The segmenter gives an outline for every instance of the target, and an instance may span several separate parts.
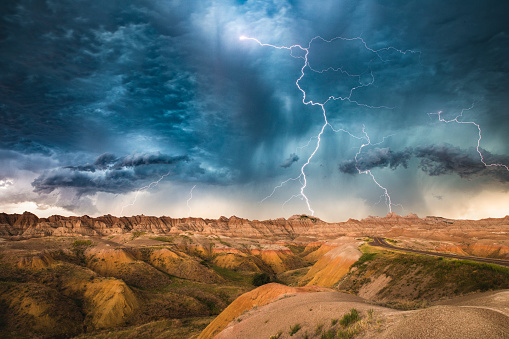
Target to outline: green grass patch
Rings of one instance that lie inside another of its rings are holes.
[[[301,325],[300,324],[296,324],[290,327],[289,335],[292,336],[296,333],[301,329]]]
[[[361,257],[358,260],[358,261],[353,264],[353,267],[358,267],[365,263],[369,261],[372,261],[377,255],[377,253],[363,253]]]
[[[285,246],[291,250],[293,254],[298,255],[302,254],[304,251],[306,247],[307,246],[301,245],[289,244]]]
[[[150,237],[151,240],[155,240],[169,243],[173,243],[175,237],[173,236],[158,236],[154,237]]]
[[[345,314],[340,321],[340,325],[346,327],[360,320],[360,316],[358,311],[354,308],[352,309],[351,309],[349,313]]]
[[[320,323],[316,325],[315,328],[315,335],[317,335],[321,334],[323,330],[324,324]]]
[[[333,329],[329,329],[329,330],[321,334],[321,339],[335,339],[336,337],[336,331]]]
[[[270,283],[272,280],[269,274],[268,274],[264,272],[260,273],[256,273],[253,277],[252,282],[253,285],[258,287],[259,286]]]
[[[131,233],[131,240],[133,240],[146,234],[146,232],[140,231],[134,231],[132,232]]]
[[[92,241],[90,240],[81,239],[77,239],[73,241],[72,246],[74,248],[85,247],[92,246]]]
[[[395,305],[386,305],[401,309],[410,309],[421,308],[425,303],[445,297],[451,297],[478,291],[485,291],[509,288],[509,268],[498,265],[478,262],[411,253],[393,250],[375,248],[368,245],[364,245],[359,248],[363,254],[353,266],[358,268],[349,273],[339,284],[337,288],[353,293],[358,293],[361,287],[382,275],[386,275],[390,280],[385,287],[377,294],[376,298],[389,300]]]
[[[214,265],[213,264],[209,264],[210,269],[211,268],[222,277],[225,279],[235,283],[247,284],[251,285],[252,281],[252,273],[245,272],[239,271],[235,271],[225,268]]]

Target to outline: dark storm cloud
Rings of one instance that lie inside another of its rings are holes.
[[[118,159],[114,154],[110,153],[105,153],[99,156],[98,156],[93,165],[94,165],[95,168],[102,170],[106,169],[110,167],[115,163],[119,160]]]
[[[356,164],[353,160],[340,163],[340,172],[354,174],[358,170],[406,167],[410,156],[417,158],[426,174],[435,175],[456,173],[465,179],[486,174],[497,180],[504,180],[497,168],[481,169],[472,154],[436,146],[421,147],[417,152],[416,146],[442,140],[430,130],[433,141],[404,138],[411,129],[430,123],[426,113],[442,110],[451,116],[476,101],[476,110],[469,117],[481,123],[495,144],[509,145],[507,112],[509,79],[509,21],[505,19],[509,3],[491,0],[439,1],[368,0],[364,1],[323,0],[319,6],[309,1],[184,1],[144,0],[99,2],[79,0],[14,0],[0,2],[0,171],[7,167],[10,173],[29,168],[35,174],[30,178],[37,193],[60,191],[70,201],[76,210],[81,200],[72,200],[72,189],[83,195],[99,192],[123,193],[135,190],[171,170],[168,180],[226,184],[267,183],[284,171],[273,171],[279,166],[295,172],[296,155],[281,162],[281,155],[290,153],[288,145],[302,145],[319,131],[324,121],[319,106],[302,105],[302,94],[294,84],[301,74],[302,59],[292,57],[288,51],[262,47],[251,41],[238,41],[242,33],[278,45],[307,44],[316,34],[325,38],[362,36],[365,42],[344,40],[329,45],[322,42],[313,43],[309,56],[312,66],[317,68],[340,67],[346,72],[313,73],[307,68],[301,84],[309,100],[325,100],[334,94],[351,99],[326,104],[328,121],[337,128],[344,128],[356,134],[362,124],[376,126],[372,134],[402,136],[400,145],[362,151]],[[334,149],[332,137],[325,134],[322,143],[312,162],[339,161],[350,151]],[[402,54],[393,49],[383,51],[383,61],[365,46],[375,50],[391,46],[404,50],[411,49],[421,52]],[[2,150],[15,153],[22,161],[3,157]],[[354,103],[376,106],[386,106],[394,109],[371,109]],[[299,156],[307,158],[310,147]]]
[[[393,151],[388,148],[377,148],[371,149],[362,153],[357,156],[357,161],[353,159],[341,162],[338,167],[340,172],[350,174],[357,174],[362,171],[388,167],[393,170],[400,166],[407,168],[411,158],[415,158],[420,159],[419,168],[424,172],[430,176],[437,176],[451,174],[457,174],[460,178],[469,179],[481,176],[488,176],[498,181],[505,182],[509,181],[509,172],[503,168],[495,166],[485,166],[481,160],[480,155],[474,147],[467,150],[448,144],[435,145],[419,146],[414,149],[408,148],[402,151],[397,152]],[[509,157],[505,156],[495,155],[487,151],[480,148],[484,161],[488,164],[509,164]]]
[[[180,162],[189,160],[188,156],[171,156],[159,154],[147,154],[141,155],[128,156],[124,158],[113,166],[117,169],[125,167],[135,167],[145,165],[164,164],[168,165]]]
[[[50,193],[57,189],[74,189],[78,195],[90,195],[98,192],[123,193],[136,189],[146,181],[162,175],[180,178],[183,173],[188,175],[205,173],[199,166],[178,166],[190,161],[188,156],[171,156],[158,153],[126,156],[119,158],[110,153],[100,155],[92,164],[73,166],[68,166],[46,172],[34,180],[32,184],[35,193]]]
[[[420,164],[420,168],[426,173],[431,176],[436,176],[448,174],[456,174],[462,178],[469,179],[481,176],[489,176],[498,181],[503,182],[509,182],[509,173],[504,168],[489,166],[485,166],[482,162],[480,156],[473,147],[468,150],[464,150],[448,144],[442,144],[440,145],[432,145],[416,147],[414,156],[421,159]],[[494,155],[487,151],[480,148],[480,150],[483,155],[484,161],[488,164],[498,163],[499,164],[509,164],[509,157],[497,155]]]
[[[127,156],[120,158],[117,157],[113,154],[109,153],[104,153],[95,160],[93,164],[80,165],[76,166],[66,166],[65,169],[69,169],[75,171],[94,172],[97,170],[102,170],[113,169],[118,170],[122,169],[147,165],[169,165],[184,161],[189,161],[189,157],[185,155],[175,156],[171,156],[158,153],[154,154],[140,154]]]
[[[3,123],[1,127],[0,144],[10,148],[18,147],[30,151],[24,144],[40,145],[40,149],[48,148],[66,151],[86,148],[91,151],[104,150],[104,144],[119,148],[118,140],[141,129],[160,135],[163,130],[167,139],[185,142],[193,138],[181,129],[193,113],[194,76],[179,59],[179,52],[172,41],[181,31],[157,24],[155,1],[136,1],[128,6],[114,1],[99,5],[77,1],[52,2],[48,1],[18,1],[1,3],[1,30],[3,34],[0,44],[0,98]],[[36,147],[32,152],[40,152]]]
[[[294,153],[291,153],[289,157],[280,164],[280,167],[287,168],[289,168],[293,163],[298,161],[299,159],[298,155]]]
[[[150,146],[155,141],[163,154],[169,146],[195,158],[206,157],[208,163],[217,168],[228,167],[238,180],[249,181],[258,173],[252,166],[250,156],[260,144],[271,145],[279,139],[277,131],[287,120],[281,113],[281,102],[277,95],[290,89],[296,95],[293,83],[278,87],[266,78],[272,64],[268,58],[264,66],[256,64],[249,58],[253,45],[238,44],[238,33],[234,31],[236,16],[248,15],[263,21],[268,14],[272,20],[266,28],[293,21],[284,14],[293,6],[284,2],[265,5],[249,3],[234,9],[231,2],[189,2],[185,4],[151,0],[141,0],[130,2],[113,1],[103,4],[74,1],[19,0],[0,4],[0,32],[0,95],[2,122],[0,129],[0,147],[48,154],[80,151],[91,154],[106,152],[120,153],[143,152],[145,144],[129,144],[131,139],[142,136]],[[292,118],[300,132],[304,132],[309,124]],[[93,171],[97,166],[83,165],[74,170]],[[278,161],[274,155],[268,153],[271,162]]]
[[[408,166],[408,162],[412,155],[412,150],[408,149],[398,152],[393,151],[388,148],[374,148],[357,155],[357,162],[355,159],[351,160],[347,160],[339,164],[339,168],[340,172],[350,174],[356,174],[360,171],[366,171],[371,169],[388,167],[393,170],[400,166],[407,168]]]

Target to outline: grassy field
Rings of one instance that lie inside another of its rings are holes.
[[[377,280],[389,280],[375,295],[375,300],[384,301],[386,305],[399,306],[405,308],[409,308],[422,306],[431,301],[475,292],[509,288],[509,268],[496,265],[469,261],[429,256],[376,248],[368,245],[364,245],[360,248],[363,253],[361,257],[353,266],[349,274],[338,284],[337,288],[352,293],[361,294],[370,288]]]

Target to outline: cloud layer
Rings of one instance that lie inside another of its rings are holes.
[[[481,160],[480,155],[474,147],[467,150],[448,144],[435,145],[419,146],[414,149],[408,147],[402,151],[393,151],[388,148],[374,148],[358,155],[356,160],[352,159],[341,162],[338,167],[340,172],[348,174],[356,174],[375,169],[388,168],[394,170],[401,166],[407,169],[410,159],[415,158],[420,160],[418,167],[424,172],[430,176],[437,176],[455,174],[464,179],[470,179],[481,176],[490,176],[491,178],[501,182],[509,182],[509,172],[501,166],[487,166],[494,164],[509,164],[509,157],[505,156],[495,155],[481,148],[479,150],[483,156],[486,166]]]
[[[325,0],[318,6],[308,1],[181,1],[149,0],[94,2],[87,1],[17,0],[0,3],[0,207],[24,204],[62,208],[79,213],[112,213],[141,188],[165,175],[160,187],[172,192],[166,196],[147,190],[144,214],[187,213],[173,208],[185,200],[190,186],[199,185],[193,200],[205,207],[192,213],[238,214],[262,219],[309,212],[304,199],[288,199],[301,193],[302,179],[296,179],[312,153],[313,158],[306,167],[306,191],[318,214],[337,220],[347,218],[335,207],[357,201],[358,214],[386,214],[387,206],[370,204],[380,196],[379,186],[350,175],[370,169],[393,194],[393,200],[410,202],[406,210],[433,215],[433,206],[422,203],[427,197],[440,196],[448,203],[448,192],[430,191],[438,179],[455,177],[448,188],[454,198],[467,190],[506,191],[507,174],[500,168],[484,167],[475,148],[479,132],[466,125],[442,123],[426,113],[441,111],[450,120],[466,108],[464,119],[478,122],[483,129],[481,148],[487,162],[509,163],[509,120],[506,116],[509,99],[509,23],[506,19],[509,4],[498,1],[427,1],[375,0],[361,1]],[[238,38],[242,35],[254,37],[267,44],[307,47],[313,37],[322,36],[309,44],[309,67],[303,68],[303,49],[276,49]],[[325,103],[327,123],[317,151],[317,137],[325,121],[320,105],[303,105],[303,94],[295,84],[298,78],[308,100]],[[384,140],[375,146],[364,148],[355,161],[355,154],[364,141],[364,126],[372,140]],[[426,182],[421,190],[408,191],[409,183]],[[211,207],[220,196],[225,210]],[[262,205],[254,205],[283,183]],[[390,179],[395,172],[406,182]]]

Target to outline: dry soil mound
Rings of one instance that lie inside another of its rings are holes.
[[[491,338],[496,339],[509,338],[509,317],[495,310],[483,308],[472,307],[445,306],[441,305],[418,311],[401,320],[396,324],[388,329],[380,338],[399,338],[403,339],[412,338],[466,338]]]
[[[310,292],[324,291],[326,289],[315,286],[303,287],[289,287],[275,283],[271,283],[259,287],[240,296],[233,302],[212,322],[207,327],[200,335],[199,339],[211,338],[223,329],[234,319],[246,311],[256,307],[256,308],[287,296]]]
[[[367,304],[362,298],[341,292],[328,291],[326,292],[310,293],[293,295],[250,311],[232,322],[214,338],[219,339],[249,339],[268,338],[281,332],[280,339],[289,338],[289,328],[298,324],[302,328],[292,337],[301,338],[307,333],[310,338],[314,336],[319,326],[323,328],[318,335],[318,339],[322,333],[330,327],[333,319],[337,320],[354,308],[360,312],[361,316],[365,316],[367,310],[372,309],[378,314],[392,312],[394,310]]]
[[[355,245],[344,245],[331,250],[321,257],[313,266],[310,270],[301,280],[300,285],[317,285],[327,287],[331,287],[347,274],[351,266],[359,259],[362,254]]]

